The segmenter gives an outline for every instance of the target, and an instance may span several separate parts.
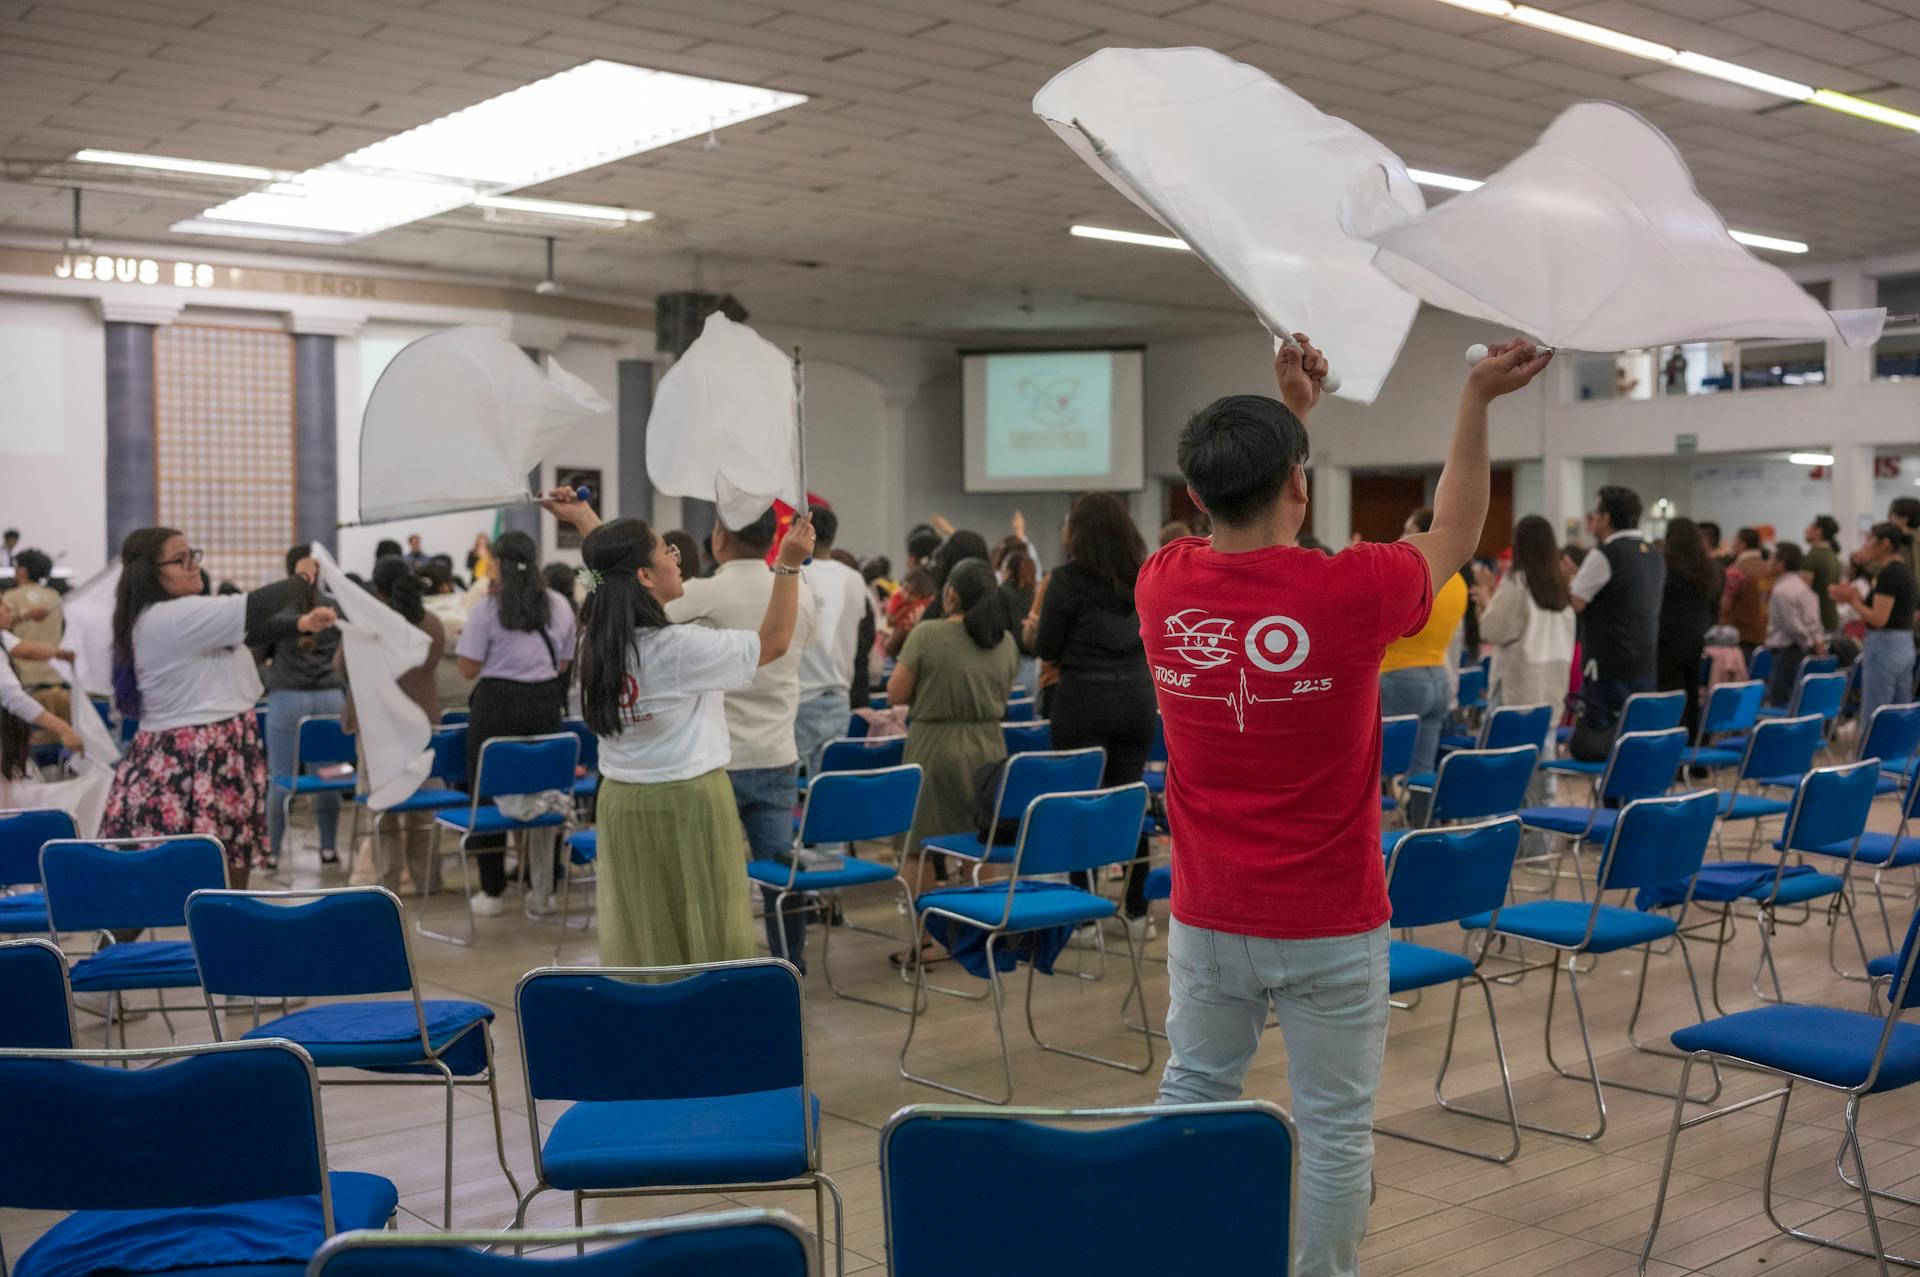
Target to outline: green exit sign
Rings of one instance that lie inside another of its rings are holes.
[[[1680,433],[1675,436],[1675,453],[1687,454],[1697,452],[1698,441],[1697,434],[1691,433]]]

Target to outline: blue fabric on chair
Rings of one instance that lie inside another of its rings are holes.
[[[589,829],[573,832],[568,839],[569,855],[572,863],[579,865],[593,864],[597,859],[597,830]]]
[[[875,862],[843,856],[843,867],[836,869],[803,870],[791,877],[793,890],[814,891],[836,890],[891,880],[897,875],[891,867]],[[756,860],[748,862],[747,871],[749,878],[764,885],[779,888],[787,888],[789,883],[789,867],[779,860]]]
[[[1499,932],[1564,947],[1578,947],[1586,933],[1593,906],[1587,901],[1531,901],[1501,909],[1499,913]],[[1585,946],[1587,952],[1606,953],[1673,936],[1676,924],[1670,918],[1602,904],[1590,941]],[[1494,916],[1489,911],[1461,920],[1462,929],[1477,930],[1490,927]]]
[[[1383,854],[1389,854],[1410,831],[1405,829],[1381,829],[1380,836]]]
[[[1798,904],[1836,894],[1843,889],[1844,883],[1839,876],[1814,872],[1781,880],[1776,903],[1783,905]],[[1763,887],[1748,897],[1756,902],[1765,900],[1771,888]]]
[[[615,1243],[587,1251],[584,1255],[543,1253],[525,1258],[485,1253],[427,1233],[409,1233],[397,1244],[385,1244],[390,1238],[359,1239],[328,1252],[313,1277],[650,1277],[716,1277],[721,1274],[751,1274],[755,1277],[806,1277],[813,1272],[811,1241],[771,1219],[755,1218],[717,1227],[706,1217],[697,1215],[657,1222],[648,1232],[617,1234],[609,1239]],[[246,1270],[231,1277],[267,1277]],[[289,1277],[304,1277],[297,1269]]]
[[[1144,899],[1151,901],[1155,900],[1170,899],[1172,887],[1172,869],[1170,865],[1153,867],[1148,873],[1143,888]]]
[[[1618,810],[1605,808],[1597,810],[1586,807],[1564,806],[1525,807],[1518,813],[1524,825],[1572,836],[1586,832],[1586,841],[1603,844],[1610,835],[1618,816]]]
[[[350,793],[356,790],[356,782],[352,777],[329,778],[309,774],[282,778],[282,787],[295,794],[332,793]]]
[[[184,1209],[76,1212],[53,1226],[21,1256],[13,1271],[16,1277],[86,1277],[90,1274],[210,1270],[217,1266],[292,1263],[296,1273],[325,1240],[319,1196],[310,1195]],[[380,1176],[354,1172],[329,1172],[336,1230],[382,1229],[397,1207],[396,1186]]]
[[[203,985],[209,994],[258,998],[355,996],[411,991],[413,980],[398,901],[380,889],[362,887],[325,892],[291,905],[238,893],[204,892],[189,902],[189,928],[203,976]]]
[[[557,812],[544,812],[529,820],[515,820],[504,815],[497,807],[484,806],[474,810],[449,809],[435,817],[439,824],[466,834],[506,833],[521,830],[559,826],[565,822],[565,814]]]
[[[1400,993],[1465,979],[1473,975],[1474,963],[1462,955],[1400,940],[1391,940],[1389,993]]]
[[[1870,960],[1867,967],[1867,975],[1875,977],[1890,976],[1896,973],[1900,955],[1896,953],[1889,953]]]
[[[958,855],[974,860],[979,860],[988,855],[984,842],[976,835],[969,832],[931,837],[924,840],[924,846],[932,851]],[[995,846],[989,860],[993,863],[1011,863],[1013,848],[1011,844]]]
[[[223,889],[226,885],[225,856],[218,841],[209,836],[185,835],[162,840],[143,848],[114,847],[88,841],[54,842],[42,849],[41,858],[53,928],[65,932],[134,930],[183,926],[187,899],[196,891]]]
[[[394,814],[422,811],[435,811],[470,805],[470,796],[462,792],[450,789],[422,787],[406,798],[375,814],[377,815]],[[357,795],[355,802],[367,806],[368,795]]]
[[[1710,1050],[1847,1089],[1862,1084],[1886,1027],[1886,1017],[1835,1008],[1791,1004],[1760,1007],[1678,1030],[1670,1036],[1674,1046],[1685,1052]],[[1870,1092],[1891,1090],[1920,1081],[1920,1023],[1895,1024],[1884,1060]]]
[[[1722,819],[1757,819],[1786,813],[1791,805],[1789,801],[1750,794],[1721,792],[1718,802],[1719,814]]]
[[[303,1009],[264,1023],[244,1034],[244,1039],[285,1038],[300,1044],[321,1068],[346,1067],[385,1071],[439,1074],[437,1069],[416,1064],[422,1058],[419,1027],[412,1000],[331,1003]],[[487,1061],[483,1035],[469,1031],[476,1023],[493,1021],[495,1012],[478,1002],[434,999],[422,1002],[430,1042],[437,1052],[454,1042],[440,1057],[455,1076],[475,1076],[485,1071]]]
[[[1855,854],[1859,862],[1885,868],[1901,868],[1920,863],[1920,837],[1912,836],[1898,839],[1891,833],[1869,831],[1860,836]],[[1815,849],[1825,854],[1843,857],[1848,856],[1851,843],[1839,842]]]
[[[800,1126],[800,1092],[798,1087],[720,1097],[671,1100],[589,1101],[574,1104],[560,1115],[543,1145],[542,1158],[548,1184],[564,1191],[735,1182],[778,1182],[807,1174],[806,1132]],[[816,1137],[820,1119],[820,1101],[816,1095],[810,1104]]]
[[[1027,933],[1015,943],[1004,938],[994,945],[995,965],[1003,972],[1013,971],[1022,959],[1033,961],[1041,974],[1051,974],[1059,953],[1064,950],[1074,925],[1115,915],[1114,903],[1063,883],[1022,882],[1017,890],[1009,930]],[[988,925],[997,924],[1004,910],[1008,888],[1003,883],[973,887],[937,889],[919,896],[915,909],[935,906]],[[957,963],[977,978],[989,977],[985,952],[987,932],[937,916],[926,918],[927,935],[948,949]]]
[[[1410,788],[1433,789],[1436,777],[1436,773],[1431,771],[1408,774],[1404,783]],[[1471,749],[1471,742],[1464,746],[1454,747],[1461,749]]]
[[[1542,766],[1546,770],[1561,774],[1598,777],[1606,770],[1604,761],[1592,760],[1563,759],[1550,760]]]
[[[0,815],[0,888],[22,885],[37,885],[40,881],[40,853],[46,842],[78,837],[72,817],[66,811],[54,809],[27,809]]]
[[[51,929],[46,910],[44,893],[35,891],[0,897],[0,933],[48,933]]]
[[[49,941],[20,940],[0,943],[0,1048],[43,1050],[72,1049],[73,1030],[64,957]]]
[[[190,943],[183,941],[134,941],[113,944],[74,964],[70,973],[71,988],[77,992],[199,987],[200,975]]]
[[[1689,748],[1683,751],[1682,758],[1683,765],[1713,768],[1719,768],[1736,766],[1742,761],[1743,753],[1737,749],[1715,746]]]
[[[1751,898],[1757,892],[1764,898],[1780,866],[1748,861],[1719,861],[1705,863],[1693,877],[1693,898],[1699,902],[1722,903]],[[1639,889],[1635,897],[1635,907],[1642,910],[1678,905],[1687,898],[1688,879],[1677,879]],[[1816,874],[1810,865],[1790,865],[1785,868],[1784,880]]]

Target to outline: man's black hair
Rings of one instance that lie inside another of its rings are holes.
[[[1902,496],[1892,499],[1889,508],[1889,519],[1898,519],[1906,523],[1909,529],[1920,527],[1920,498]]]
[[[1615,532],[1638,528],[1643,508],[1641,498],[1631,489],[1615,485],[1607,485],[1599,489],[1596,508],[1607,516]]]
[[[1237,395],[1220,398],[1195,413],[1182,430],[1177,447],[1177,462],[1189,486],[1215,522],[1233,528],[1249,525],[1279,499],[1294,468],[1308,462],[1309,444],[1306,428],[1289,408],[1274,398],[1255,395]]]
[[[831,549],[835,543],[838,527],[838,519],[832,510],[823,506],[812,507],[813,524],[816,534],[816,547],[822,551]]]
[[[771,547],[778,530],[778,517],[770,506],[761,516],[740,529],[728,529],[729,534],[740,546],[749,551],[763,553]]]
[[[1830,544],[1837,542],[1839,534],[1839,524],[1831,515],[1817,515],[1811,522],[1819,530],[1823,541]]]
[[[938,550],[944,539],[930,526],[921,524],[910,530],[906,539],[906,547],[908,555],[915,560],[925,562]]]
[[[35,583],[44,583],[51,574],[53,567],[53,560],[41,550],[30,548],[16,553],[14,561],[16,566],[26,577],[28,581]]]

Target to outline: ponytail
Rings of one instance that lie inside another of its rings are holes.
[[[420,576],[398,554],[380,557],[374,566],[371,583],[374,589],[388,605],[410,623],[418,625],[424,616],[423,585]]]
[[[512,530],[498,538],[491,549],[498,586],[499,620],[505,629],[524,632],[538,632],[546,629],[551,619],[551,605],[545,580],[539,569],[537,547],[530,535]]]
[[[947,577],[946,588],[953,590],[963,617],[962,624],[971,639],[982,649],[991,650],[999,645],[1010,629],[994,571],[984,558],[968,558],[955,563]]]
[[[583,720],[597,736],[611,737],[623,731],[622,711],[633,706],[638,686],[627,664],[633,642],[639,631],[665,628],[670,622],[660,601],[637,579],[637,571],[650,565],[661,540],[647,524],[635,518],[617,518],[590,532],[581,545],[583,564],[599,578],[580,611],[574,667],[579,681]]]

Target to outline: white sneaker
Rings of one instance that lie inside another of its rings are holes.
[[[1087,923],[1075,927],[1068,941],[1068,947],[1077,950],[1095,950],[1098,946],[1097,928],[1095,924]]]
[[[487,894],[479,891],[470,898],[471,910],[476,917],[495,917],[501,915],[504,910],[504,902],[502,897]]]
[[[1150,915],[1143,915],[1136,918],[1125,918],[1125,926],[1132,939],[1137,942],[1146,942],[1154,939],[1158,936],[1157,926]]]
[[[558,912],[558,905],[554,896],[529,889],[524,904],[524,911],[527,917],[535,919],[546,917]]]

